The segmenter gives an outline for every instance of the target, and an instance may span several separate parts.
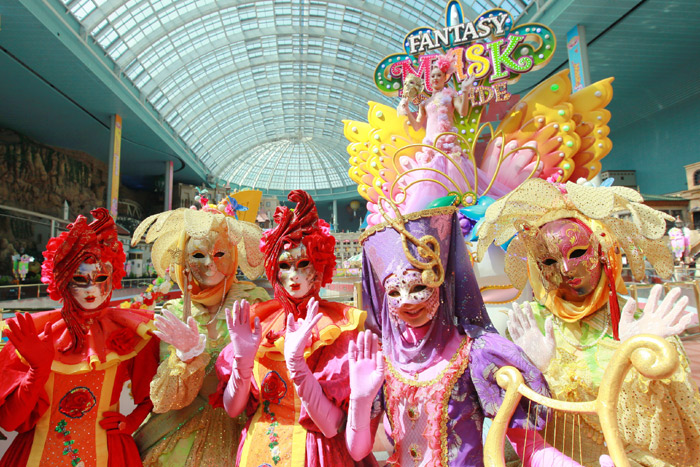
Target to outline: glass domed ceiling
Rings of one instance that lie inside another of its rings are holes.
[[[214,177],[239,186],[248,186],[268,191],[301,188],[313,192],[343,192],[353,185],[347,175],[348,166],[341,120],[365,118],[368,99],[396,105],[376,90],[371,79],[376,65],[383,57],[399,50],[405,33],[419,26],[438,26],[447,1],[399,1],[395,0],[333,1],[135,0],[62,0],[69,12],[76,17],[89,37],[93,38],[210,171]],[[522,0],[463,0],[477,14],[494,7],[504,7],[516,17],[526,5]]]

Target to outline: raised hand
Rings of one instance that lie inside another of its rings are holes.
[[[343,418],[344,413],[327,398],[323,391],[321,386],[309,368],[304,357],[304,351],[310,339],[312,331],[323,315],[319,313],[319,305],[315,299],[311,298],[307,305],[307,316],[297,324],[292,315],[288,315],[284,346],[285,363],[303,407],[307,410],[309,416],[326,438],[331,438],[337,434]]]
[[[350,398],[354,400],[366,400],[371,403],[381,387],[384,380],[385,362],[379,344],[379,338],[368,330],[358,334],[356,341],[350,341],[348,353],[349,353],[349,365],[350,387],[351,389]]]
[[[44,328],[44,336],[40,338],[37,332],[32,318],[29,313],[16,313],[15,320],[8,320],[7,324],[9,328],[5,332],[5,334],[31,368],[46,370],[50,369],[55,353],[51,326],[48,322]]]
[[[460,83],[460,89],[464,91],[469,87],[473,85],[476,79],[475,75],[467,75],[464,80]]]
[[[537,325],[530,304],[526,301],[521,308],[517,303],[513,303],[512,310],[509,314],[507,326],[513,342],[520,347],[540,371],[544,373],[547,369],[556,352],[556,344],[553,327],[552,316],[548,317],[545,323],[545,335],[542,334]]]
[[[168,310],[164,310],[163,315],[157,315],[155,319],[155,325],[157,330],[153,333],[163,341],[174,346],[176,349],[178,357],[183,361],[187,361],[198,356],[204,351],[206,344],[206,336],[199,333],[197,324],[192,316],[188,317],[187,324],[183,323],[180,319]]]
[[[251,331],[250,322],[250,304],[245,300],[235,301],[232,311],[228,307],[225,311],[226,320],[234,356],[236,360],[243,361],[250,363],[251,368],[261,340],[262,333],[259,318],[255,317],[254,327],[254,331]]]
[[[297,323],[290,313],[287,318],[287,324],[284,345],[284,355],[290,373],[294,373],[295,363],[301,363],[304,359],[304,351],[306,346],[310,339],[312,330],[324,315],[318,313],[319,307],[318,302],[312,297],[307,304],[307,314],[305,319],[301,320]]]
[[[662,292],[662,285],[655,285],[651,291],[643,312],[639,319],[633,318],[638,304],[633,300],[628,300],[622,311],[619,326],[619,336],[621,341],[642,333],[657,335],[663,338],[679,334],[687,328],[692,318],[692,312],[685,309],[688,303],[688,298],[684,296],[679,299],[681,292],[679,288],[674,288],[670,291],[659,305],[659,299]]]

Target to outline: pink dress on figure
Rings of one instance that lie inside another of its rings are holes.
[[[437,137],[441,134],[447,132],[459,134],[464,137],[464,142],[470,145],[474,142],[468,140],[477,137],[474,133],[462,134],[454,125],[455,112],[454,99],[457,95],[456,91],[446,86],[421,103],[425,113],[424,119],[426,134],[423,140],[424,145],[436,147],[439,151],[429,148],[424,148],[415,154],[415,158],[410,156],[400,157],[400,163],[403,170],[419,169],[402,177],[401,185],[405,187],[418,180],[436,180],[445,185],[447,190],[439,184],[431,181],[419,183],[407,189],[407,198],[402,212],[414,212],[424,209],[428,203],[453,191],[462,193],[473,192],[478,196],[488,186],[491,176],[477,168],[481,187],[474,187],[474,165],[467,152],[460,147],[460,141],[454,134]],[[511,190],[496,182],[491,190],[493,196],[499,197]],[[450,162],[444,154],[450,157],[454,163]],[[447,176],[443,176],[435,170]]]

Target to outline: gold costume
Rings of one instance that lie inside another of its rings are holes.
[[[181,361],[173,347],[161,345],[161,363],[150,387],[150,395],[154,405],[154,412],[134,436],[145,466],[190,467],[222,467],[235,465],[240,435],[246,419],[245,415],[232,419],[223,408],[212,408],[208,397],[217,391],[218,380],[214,367],[219,353],[230,341],[224,313],[225,308],[232,309],[235,301],[244,299],[252,303],[269,300],[267,292],[251,283],[237,281],[236,273],[238,266],[248,278],[258,277],[262,272],[264,258],[259,248],[262,231],[256,224],[240,221],[208,204],[201,210],[182,208],[154,215],[142,222],[134,233],[133,242],[137,242],[145,232],[147,242],[153,242],[152,259],[158,274],[162,276],[168,271],[184,292],[185,298],[168,301],[164,307],[186,323],[189,314],[197,321],[199,332],[207,337],[204,353],[186,362]],[[191,239],[224,240],[225,249],[233,258],[221,282],[208,286],[198,283],[191,273],[191,260],[186,253]],[[186,303],[191,304],[191,309],[187,311]]]
[[[632,367],[622,386],[618,402],[618,423],[620,435],[626,446],[626,454],[632,466],[656,467],[667,466],[700,466],[700,395],[690,375],[689,365],[680,340],[674,337],[668,339],[679,353],[680,365],[670,379],[652,381],[643,377]],[[607,309],[603,309],[575,323],[556,322],[555,331],[557,351],[545,374],[553,398],[572,402],[593,400],[597,397],[601,379],[615,350],[621,345],[614,340],[608,324]],[[576,420],[570,414],[565,421],[563,412],[552,411],[557,415],[556,420],[550,419],[546,434],[547,441],[565,453],[585,465],[598,466],[599,455],[607,453],[598,416],[584,416]],[[546,318],[551,315],[544,307],[533,302],[533,313],[542,329]]]
[[[627,292],[621,277],[621,253],[625,253],[632,272],[637,279],[644,277],[644,258],[648,259],[661,276],[669,276],[673,267],[670,251],[664,240],[666,215],[642,204],[643,199],[636,191],[622,187],[594,187],[571,183],[556,185],[540,179],[531,179],[489,207],[479,233],[478,258],[482,258],[490,243],[503,244],[515,236],[507,248],[505,269],[514,286],[522,289],[529,278],[536,301],[532,307],[540,329],[544,334],[544,320],[553,315],[556,353],[545,373],[553,398],[570,402],[591,401],[598,396],[601,380],[615,351],[622,344],[614,339],[608,301],[611,286],[618,294]],[[691,378],[688,362],[680,340],[675,336],[666,339],[679,351],[680,365],[670,378],[652,381],[642,376],[633,367],[622,384],[617,413],[618,428],[631,466],[700,466],[700,396]],[[545,287],[527,237],[548,222],[572,218],[582,222],[591,229],[591,242],[598,244],[613,278],[610,282],[603,273],[595,289],[578,302],[564,300],[555,289]],[[553,411],[544,434],[547,440],[561,451],[587,466],[599,466],[599,455],[607,453],[600,424],[595,416],[568,417],[562,412]],[[632,215],[629,220],[616,217],[624,211]]]

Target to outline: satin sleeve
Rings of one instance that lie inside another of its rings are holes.
[[[501,367],[512,366],[519,370],[524,378],[526,385],[539,394],[549,397],[550,393],[544,376],[527,357],[519,347],[505,338],[495,333],[485,332],[473,341],[470,354],[469,371],[485,417],[494,418],[503,401],[505,391],[496,383],[496,373]],[[510,428],[543,428],[547,411],[544,407],[540,411],[528,410],[528,399],[522,398],[511,420]],[[531,417],[528,422],[528,411]],[[539,415],[536,419],[535,412]]]
[[[332,404],[338,407],[347,416],[350,395],[348,350],[349,342],[356,337],[357,333],[354,329],[353,331],[343,332],[331,345],[322,347],[309,357],[307,361],[324,394]],[[299,422],[305,429],[315,431],[319,430],[309,416],[303,405],[300,411]]]

